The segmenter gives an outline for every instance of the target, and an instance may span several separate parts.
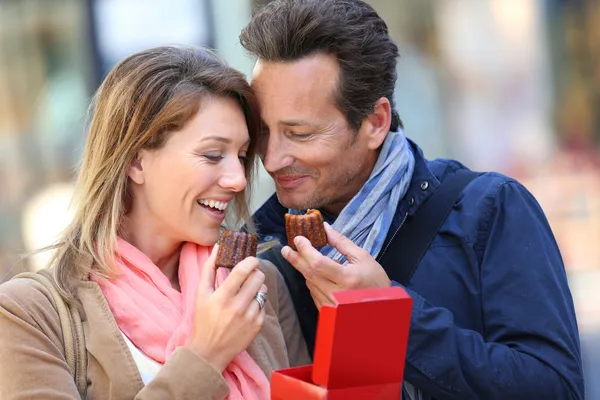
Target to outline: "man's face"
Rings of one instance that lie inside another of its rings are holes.
[[[260,152],[264,167],[274,179],[279,200],[284,206],[297,209],[318,208],[337,214],[359,190],[368,178],[376,156],[368,147],[366,136],[360,129],[356,132],[349,126],[343,113],[336,108],[335,95],[338,83],[339,67],[335,58],[329,55],[317,54],[294,62],[278,63],[258,61],[253,72],[252,84],[261,106],[262,117],[265,127],[263,145]]]

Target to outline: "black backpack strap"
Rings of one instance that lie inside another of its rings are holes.
[[[378,261],[386,271],[391,279],[403,285],[407,286],[424,255],[439,230],[447,218],[461,192],[473,179],[481,174],[465,169],[456,172],[444,180],[440,186],[420,207],[415,215],[402,226],[398,232],[391,240],[384,253]]]

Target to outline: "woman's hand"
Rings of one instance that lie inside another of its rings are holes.
[[[264,284],[265,276],[258,268],[260,262],[254,257],[249,257],[238,263],[218,289],[214,289],[216,273],[215,261],[219,245],[215,245],[211,254],[203,266],[196,302],[196,309],[194,319],[194,329],[188,347],[205,359],[220,371],[224,370],[234,357],[246,349],[262,328],[265,316],[265,310],[261,309],[255,297],[259,291],[266,292]]]

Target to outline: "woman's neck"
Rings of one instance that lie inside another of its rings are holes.
[[[141,222],[133,215],[128,215],[123,223],[122,228],[121,237],[146,255],[163,273],[169,280],[175,289],[180,290],[179,278],[178,275],[180,251],[183,243],[174,241],[157,233],[157,230],[142,220]]]

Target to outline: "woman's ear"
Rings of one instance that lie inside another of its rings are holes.
[[[367,138],[367,142],[369,149],[374,150],[378,149],[384,141],[389,131],[391,122],[391,115],[392,113],[390,101],[386,98],[382,96],[375,104],[371,113],[366,118],[363,124],[363,128],[366,129]]]
[[[131,162],[128,168],[128,175],[131,180],[137,184],[143,184],[145,179],[143,165],[143,161],[142,163],[144,152],[140,151]]]

